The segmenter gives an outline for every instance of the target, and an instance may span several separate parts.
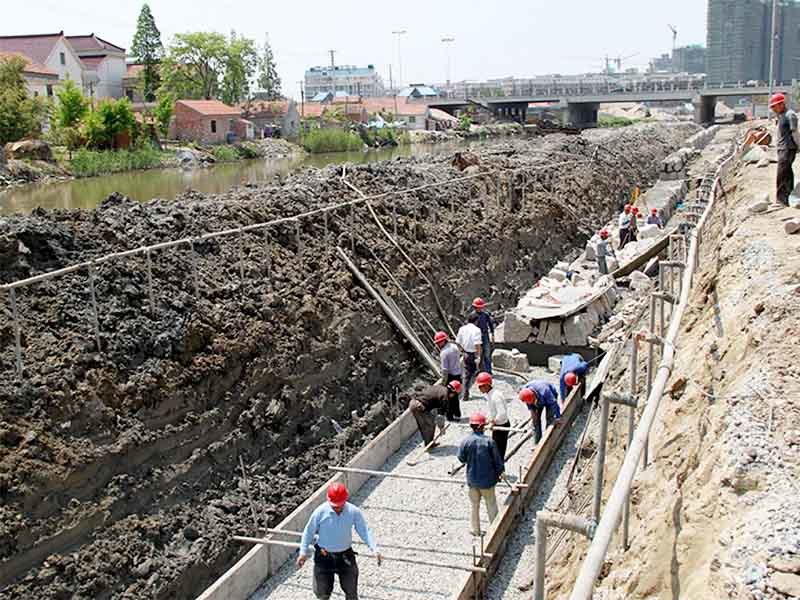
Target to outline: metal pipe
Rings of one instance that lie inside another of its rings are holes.
[[[604,468],[607,438],[608,432],[608,425],[610,402],[607,395],[603,394],[601,401],[600,428],[596,462],[596,467],[594,481],[593,509],[592,513],[594,521],[599,521],[601,509],[604,478]]]
[[[684,273],[681,297],[665,339],[664,355],[655,378],[643,413],[610,495],[606,510],[599,524],[570,596],[570,600],[591,600],[594,584],[600,574],[613,534],[620,522],[623,504],[630,491],[633,480],[650,431],[657,415],[660,402],[673,368],[675,351],[674,343],[680,329],[682,317],[688,305],[691,282],[699,249],[699,230],[704,225],[713,208],[716,196],[712,195],[709,205],[692,236],[689,251],[691,268]],[[723,166],[733,158],[735,152],[717,169],[717,179]]]
[[[547,527],[555,527],[578,533],[592,540],[596,527],[596,523],[577,515],[566,515],[543,510],[536,513],[535,530],[535,546],[536,560],[534,590],[534,600],[544,600],[545,596],[544,584],[545,580],[545,571],[547,544]]]
[[[329,470],[336,472],[347,473],[360,474],[378,477],[383,477],[421,481],[436,483],[443,483],[463,485],[467,484],[466,480],[462,480],[442,478],[418,475],[412,475],[373,470],[348,467],[344,467],[328,466]],[[527,484],[514,483],[513,486],[517,488],[528,488]]]
[[[629,393],[632,398],[636,401],[637,387],[638,361],[638,342],[635,336],[631,340],[632,346],[631,351]],[[622,543],[624,551],[629,548],[629,532],[630,510],[630,491],[626,498],[623,516],[623,532]],[[628,425],[628,449],[630,449],[634,434],[636,413],[636,405],[628,407],[629,414]]]
[[[648,349],[647,378],[647,385],[646,387],[647,397],[645,401],[645,408],[649,399],[652,388],[653,376],[653,372],[655,361],[655,349],[654,344],[650,343]],[[655,299],[651,295],[650,300],[649,329],[651,333],[655,333],[656,318]],[[649,461],[649,436],[645,441],[643,464],[643,468],[647,468]]]
[[[98,352],[102,352],[102,349],[100,337],[99,316],[95,288],[93,269],[93,264],[90,262],[88,269],[88,274],[92,312],[92,316],[93,326],[96,342]]]
[[[23,373],[23,367],[21,351],[21,328],[17,306],[16,295],[16,289],[13,287],[9,289],[9,295],[12,313],[12,318],[14,330],[15,344],[15,354],[16,370],[18,378],[21,378]]]

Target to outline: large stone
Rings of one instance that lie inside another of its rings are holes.
[[[544,340],[544,344],[555,345],[561,345],[562,333],[562,327],[560,321],[547,321],[547,329]]]
[[[596,245],[591,239],[586,245],[585,254],[585,258],[590,261],[595,261],[597,257]]]
[[[800,574],[800,556],[794,556],[790,557],[773,557],[769,559],[768,564],[773,570],[788,573]]]
[[[791,597],[800,597],[800,576],[795,574],[778,572],[771,575],[768,581],[768,585],[782,594]]]
[[[800,232],[800,219],[794,218],[784,223],[784,229],[785,233],[790,234],[795,234]]]
[[[530,368],[527,356],[516,348],[511,350],[498,349],[493,351],[492,356],[492,364],[498,368],[523,373],[527,373]]]
[[[593,329],[589,318],[584,314],[578,314],[568,318],[564,321],[563,328],[567,344],[571,346],[583,346],[587,344],[587,340]]]
[[[767,149],[762,146],[757,145],[752,147],[742,158],[743,162],[750,164],[753,163],[757,163],[767,156]]]
[[[761,197],[756,199],[748,205],[748,211],[752,214],[756,214],[765,212],[769,206],[769,196],[770,195],[766,194]]]
[[[553,355],[548,358],[548,371],[555,373],[560,373],[561,365],[564,355]]]
[[[652,239],[660,237],[662,230],[656,225],[650,225],[646,224],[639,227],[639,239]]]
[[[5,149],[8,158],[20,160],[22,159],[47,161],[52,163],[53,157],[50,146],[45,142],[41,140],[21,140],[6,144]]]
[[[548,277],[551,279],[562,282],[566,280],[566,272],[560,269],[554,268],[548,273]]]
[[[511,342],[519,342],[526,341],[531,334],[532,330],[529,321],[522,320],[515,312],[511,312],[506,315],[504,322],[504,341]]]
[[[645,274],[639,271],[634,271],[629,275],[631,289],[638,291],[645,292],[649,290],[653,287],[653,281]]]

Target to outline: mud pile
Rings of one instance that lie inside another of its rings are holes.
[[[246,551],[229,538],[281,519],[328,477],[327,465],[336,462],[339,441],[352,453],[397,414],[393,392],[421,375],[420,364],[336,256],[337,244],[352,254],[350,233],[355,231],[355,259],[370,280],[383,286],[412,320],[413,312],[372,256],[379,257],[437,328],[444,327],[426,284],[389,243],[363,205],[338,210],[328,221],[328,238],[321,218],[303,221],[299,248],[293,222],[271,227],[269,241],[260,231],[196,242],[200,296],[195,296],[189,246],[152,252],[155,313],[151,311],[144,256],[99,263],[95,270],[102,352],[94,341],[87,274],[84,270],[18,290],[25,375],[14,378],[14,334],[9,303],[4,303],[0,319],[0,598],[192,598]],[[689,125],[647,125],[577,137],[553,136],[533,142],[520,140],[482,147],[477,172],[519,168],[512,178],[493,175],[380,198],[371,205],[390,232],[396,215],[398,240],[415,264],[429,275],[454,328],[474,294],[488,296],[495,310],[515,301],[519,289],[582,246],[595,226],[609,219],[631,188],[656,178],[662,160],[697,129]],[[303,171],[266,187],[243,187],[218,197],[189,193],[174,201],[135,202],[115,195],[94,211],[36,211],[29,216],[0,219],[0,276],[4,283],[126,249],[271,220],[358,197],[342,181],[342,167]],[[368,195],[448,182],[462,175],[442,157],[430,160],[408,159],[346,168],[346,179]],[[267,502],[265,514],[251,514],[250,497]],[[252,487],[244,483],[239,463],[245,464]],[[337,438],[333,419],[346,428]],[[428,337],[426,324],[415,329]]]

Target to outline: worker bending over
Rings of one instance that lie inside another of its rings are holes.
[[[334,576],[338,575],[340,586],[345,595],[345,600],[358,600],[358,578],[359,572],[352,546],[352,533],[353,527],[375,556],[380,567],[382,558],[360,509],[347,502],[349,495],[347,487],[340,483],[334,483],[327,489],[327,503],[320,506],[313,512],[303,532],[299,553],[296,563],[301,568],[306,562],[314,537],[317,536],[314,551],[313,591],[317,599],[328,600],[333,592]]]
[[[459,350],[457,346],[449,341],[448,335],[443,331],[438,331],[434,337],[434,341],[437,347],[440,351],[440,355],[442,375],[441,385],[446,385],[452,382],[458,382],[460,391],[463,376]],[[446,416],[449,421],[454,421],[460,419],[461,415],[459,397],[457,394],[454,398],[451,397],[445,410]]]
[[[478,318],[477,324],[481,331],[482,336],[481,351],[481,356],[479,364],[479,370],[492,374],[492,366],[491,359],[495,322],[493,317],[490,312],[486,311],[486,302],[481,298],[475,298],[472,304],[472,306]]]
[[[435,427],[439,427],[440,431],[444,431],[445,425],[445,418],[442,414],[447,411],[454,398],[457,403],[462,386],[459,381],[453,381],[445,385],[435,385],[427,386],[418,397],[411,400],[409,407],[416,421],[425,446],[431,445],[435,436]],[[435,410],[436,415],[432,414]]]
[[[574,353],[566,355],[562,358],[559,381],[560,387],[559,391],[560,395],[561,403],[564,404],[570,391],[589,370],[589,365],[580,354]]]
[[[510,427],[510,421],[508,416],[507,403],[506,399],[502,393],[498,390],[493,388],[493,379],[490,374],[483,372],[477,375],[477,384],[480,391],[483,394],[488,406],[488,419],[489,425],[493,428],[492,433],[492,439],[496,443],[500,456],[505,459],[509,435],[509,431],[505,430],[498,431],[493,427]]]
[[[460,348],[463,354],[462,359],[464,370],[464,390],[463,399],[468,400],[473,381],[478,371],[478,361],[481,356],[482,338],[482,334],[480,329],[477,325],[479,318],[477,313],[471,313],[467,319],[467,323],[460,327],[456,337],[456,343]]]
[[[557,392],[553,385],[543,380],[532,380],[520,391],[519,396],[520,400],[527,405],[531,413],[531,417],[535,443],[539,443],[542,438],[542,413],[546,411],[546,421],[547,427],[552,426],[561,416],[560,407],[557,398]]]
[[[648,216],[647,223],[649,225],[657,225],[659,229],[664,229],[664,224],[663,220],[659,215],[658,208],[652,208],[650,216]]]
[[[469,436],[462,441],[458,454],[458,459],[461,463],[466,464],[468,491],[471,507],[471,533],[475,536],[481,536],[480,521],[480,504],[482,498],[485,502],[490,524],[496,518],[498,511],[495,491],[495,487],[504,472],[504,462],[494,441],[483,434],[487,421],[486,417],[481,413],[473,413],[469,421],[473,431]]]
[[[601,275],[606,275],[609,273],[607,259],[610,256],[616,258],[613,248],[610,243],[609,240],[610,235],[607,229],[604,229],[599,232],[600,240],[597,245],[596,257],[598,266],[598,270]]]

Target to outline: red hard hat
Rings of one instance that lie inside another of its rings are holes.
[[[636,208],[635,206],[631,208],[631,212],[636,215],[640,214],[639,213],[639,210],[637,206]]]
[[[570,372],[565,375],[564,382],[569,387],[574,387],[578,382],[578,377],[574,372]]]
[[[658,210],[657,208],[653,208],[652,207],[651,212],[653,215],[657,215],[658,214]]]
[[[775,93],[770,100],[769,104],[769,108],[773,108],[779,104],[784,103],[785,105],[786,99],[784,93]]]
[[[327,497],[328,501],[332,506],[337,508],[343,506],[347,501],[349,497],[349,493],[346,486],[341,483],[334,483],[329,486],[327,493]]]
[[[631,205],[625,205],[624,210],[625,213],[628,214],[631,212]]]
[[[474,308],[478,309],[482,309],[486,307],[486,301],[479,297],[473,300],[472,305]]]
[[[519,394],[519,398],[523,403],[528,404],[534,404],[537,400],[535,392],[529,388],[523,388]]]
[[[438,331],[435,335],[434,338],[434,342],[437,344],[448,341],[448,336],[446,332],[442,331]]]
[[[493,381],[492,375],[486,372],[482,372],[477,375],[476,382],[478,386],[487,385],[492,385]]]
[[[469,425],[480,425],[485,426],[487,422],[486,416],[483,413],[477,412],[471,415],[469,419]]]
[[[607,229],[604,229],[599,232],[601,239],[606,239],[609,237],[609,233]]]
[[[462,385],[461,382],[457,381],[452,381],[447,384],[448,389],[456,393],[460,393],[462,389]]]

